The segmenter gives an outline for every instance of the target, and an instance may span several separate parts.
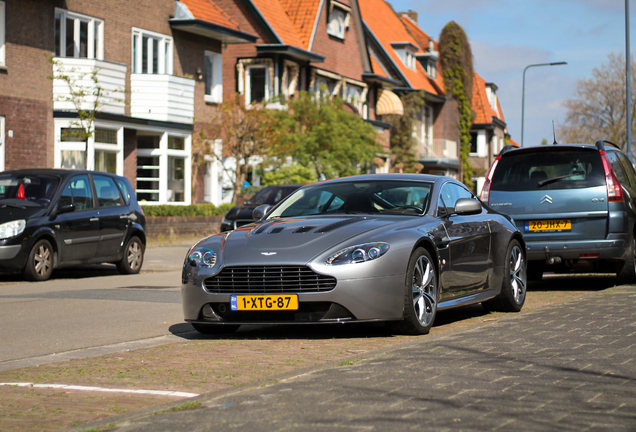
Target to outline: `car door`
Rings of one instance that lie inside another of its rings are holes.
[[[445,298],[460,296],[473,293],[486,288],[490,257],[491,234],[488,223],[484,216],[485,210],[481,214],[471,215],[454,215],[456,201],[461,198],[474,198],[473,194],[458,184],[451,182],[447,182],[441,187],[438,209],[438,214],[443,215],[442,219],[448,236],[449,244],[450,263],[449,270],[442,274],[442,283],[445,288]]]
[[[57,204],[58,208],[68,204],[74,204],[74,211],[58,214],[53,225],[57,236],[60,240],[60,262],[79,261],[86,261],[94,258],[99,240],[99,218],[94,203],[91,183],[87,174],[82,174],[70,178],[64,187]]]
[[[97,249],[96,256],[104,258],[116,256],[123,246],[128,228],[131,222],[130,219],[132,211],[125,205],[119,190],[113,177],[97,174],[93,174],[92,177],[94,183],[97,200],[97,213],[99,220],[99,241]]]

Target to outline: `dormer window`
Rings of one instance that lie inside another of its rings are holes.
[[[494,111],[498,113],[497,93],[498,87],[493,83],[487,83],[486,85],[486,89],[487,95],[490,105],[493,110]]]
[[[391,43],[396,53],[404,65],[410,69],[416,70],[415,61],[415,53],[418,48],[411,43],[407,42],[399,42],[397,43]]]
[[[331,1],[330,4],[328,19],[327,31],[329,35],[336,37],[340,39],[344,39],[346,30],[348,30],[350,17],[350,7],[336,1]]]
[[[437,62],[439,57],[439,53],[434,50],[434,41],[430,37],[428,51],[424,53],[417,54],[416,56],[420,63],[427,73],[429,77],[435,79],[437,76]]]

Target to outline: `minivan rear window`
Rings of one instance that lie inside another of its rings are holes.
[[[490,190],[509,191],[571,189],[584,188],[605,185],[604,172],[599,152],[595,150],[573,149],[538,149],[534,151],[523,151],[511,153],[502,157],[495,170]]]

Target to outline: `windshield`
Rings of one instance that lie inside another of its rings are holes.
[[[47,207],[49,204],[59,184],[60,180],[58,177],[42,174],[11,173],[13,174],[0,174],[0,206],[5,205],[12,205],[33,207],[34,206]]]
[[[297,190],[272,211],[267,219],[324,214],[389,214],[420,215],[426,212],[428,207],[430,191],[433,185],[429,182],[405,181],[387,181],[358,181],[330,183],[320,183]]]

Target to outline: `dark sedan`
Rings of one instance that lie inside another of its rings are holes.
[[[258,222],[206,238],[193,245],[185,259],[182,278],[182,299],[185,320],[204,333],[234,331],[242,324],[293,324],[386,321],[399,333],[426,334],[433,324],[437,311],[480,302],[489,310],[519,311],[524,304],[526,292],[525,244],[522,235],[510,218],[483,205],[464,185],[449,177],[391,174],[359,176],[325,181],[301,187],[274,207],[264,205],[255,209],[254,215]]]
[[[142,266],[146,240],[145,227],[145,217],[138,203],[131,184],[126,178],[102,172],[48,169],[0,171],[0,272],[22,273],[27,280],[47,280],[55,269],[81,264],[102,263],[115,263],[120,272],[125,274],[138,273]]]
[[[220,228],[222,232],[233,230],[241,226],[254,222],[252,214],[254,209],[258,206],[263,204],[274,205],[279,202],[301,186],[302,185],[276,185],[274,186],[268,186],[262,189],[258,192],[241,206],[234,207],[227,212],[222,221]]]

